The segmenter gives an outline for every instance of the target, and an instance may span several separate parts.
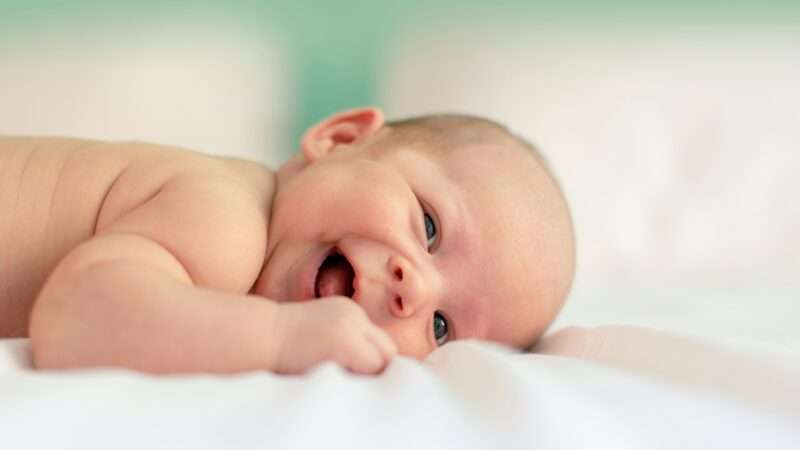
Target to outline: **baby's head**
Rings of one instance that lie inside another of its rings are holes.
[[[302,151],[280,168],[270,224],[267,260],[256,291],[278,301],[295,301],[339,294],[350,297],[364,308],[371,320],[390,334],[401,353],[420,358],[448,340],[473,338],[489,340],[524,349],[532,344],[553,320],[567,296],[574,273],[574,239],[568,206],[556,182],[537,150],[501,126],[485,119],[458,115],[427,116],[385,124],[381,111],[369,108],[338,113],[311,128],[302,139]]]

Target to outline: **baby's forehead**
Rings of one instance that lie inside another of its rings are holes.
[[[475,185],[484,190],[499,188],[508,194],[527,195],[536,190],[542,191],[536,186],[548,182],[549,177],[540,162],[531,151],[517,143],[507,140],[482,142],[450,147],[446,146],[430,149],[422,148],[421,154],[437,163],[445,174],[455,183],[469,187]],[[514,186],[519,189],[507,189]],[[477,192],[470,188],[473,194]]]

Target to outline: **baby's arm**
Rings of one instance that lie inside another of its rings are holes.
[[[335,302],[324,305],[340,318],[321,325],[320,320],[309,327],[310,310],[320,310],[321,305],[284,305],[242,293],[242,280],[232,268],[242,263],[239,249],[259,243],[243,237],[266,232],[264,213],[248,198],[229,188],[236,183],[210,183],[208,174],[170,181],[149,200],[103,225],[96,236],[73,250],[59,264],[40,293],[33,310],[30,329],[35,365],[43,369],[94,366],[121,366],[151,372],[234,372],[257,369],[297,373],[325,359],[334,359],[357,372],[377,372],[385,366],[391,352],[378,336],[377,344],[363,336],[374,327],[352,302]],[[256,258],[263,258],[263,253],[253,249]],[[294,349],[307,359],[296,357]],[[331,353],[339,346],[341,354]]]
[[[138,235],[119,233],[100,236],[89,241],[71,253],[58,267],[47,282],[35,305],[30,328],[35,366],[42,368],[97,366],[121,366],[152,372],[189,372],[198,371],[231,372],[275,367],[280,343],[276,325],[277,307],[275,303],[193,286],[190,276],[175,257],[154,241]]]

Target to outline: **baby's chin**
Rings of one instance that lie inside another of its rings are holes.
[[[277,302],[282,303],[290,301],[289,296],[282,293],[275,289],[270,289],[271,283],[267,282],[265,274],[267,272],[264,269],[249,292],[250,294]]]
[[[250,294],[278,303],[287,303],[304,302],[314,300],[314,298],[305,299],[295,298],[290,294],[288,288],[281,289],[279,285],[278,290],[274,286],[278,283],[273,283],[267,282],[264,278],[260,278],[251,290]]]

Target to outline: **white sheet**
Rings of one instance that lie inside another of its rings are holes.
[[[153,377],[120,370],[89,370],[60,373],[31,372],[27,367],[27,340],[0,340],[0,441],[4,448],[156,449],[253,448],[287,449],[316,448],[412,448],[639,449],[746,448],[795,449],[800,441],[800,417],[756,407],[704,391],[657,381],[573,359],[535,354],[513,354],[486,344],[458,342],[438,350],[423,364],[399,357],[379,378],[356,377],[329,363],[302,377],[281,377],[263,372],[228,377],[210,376]]]

